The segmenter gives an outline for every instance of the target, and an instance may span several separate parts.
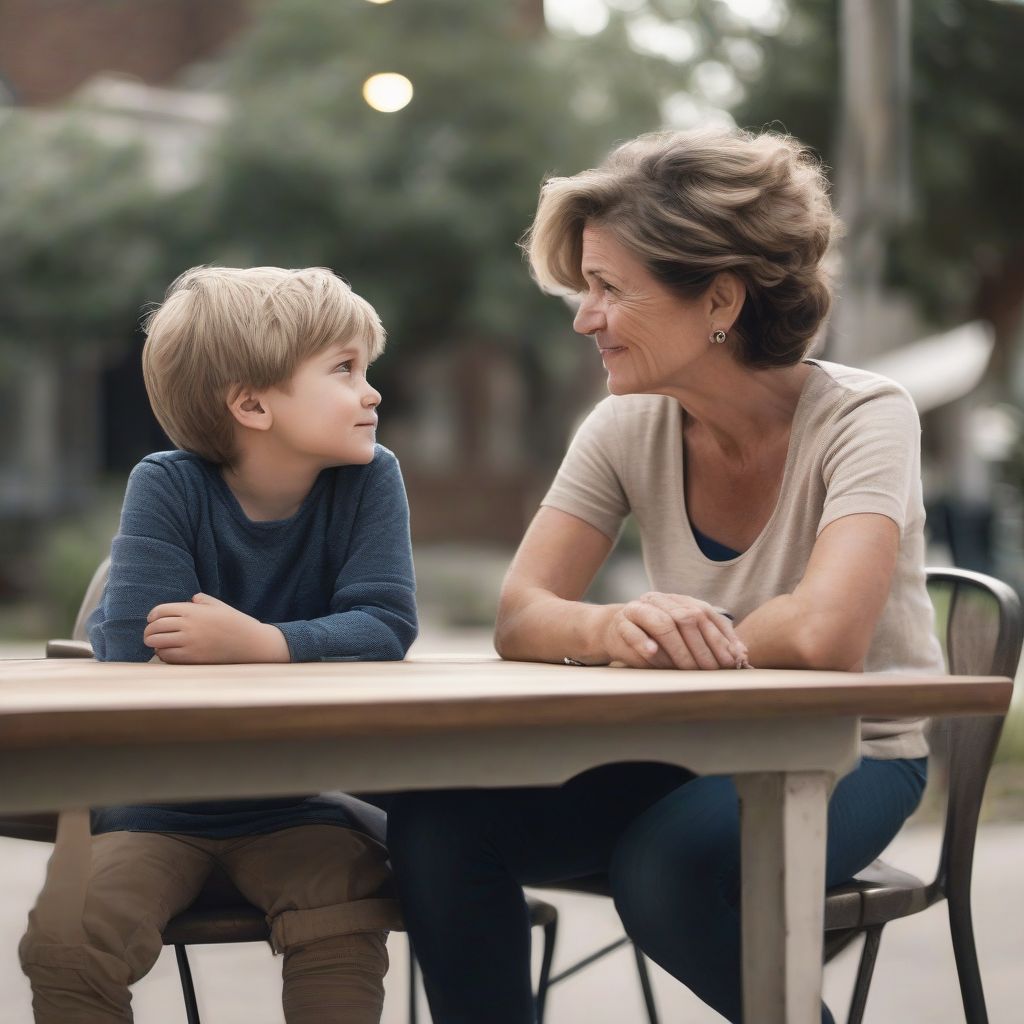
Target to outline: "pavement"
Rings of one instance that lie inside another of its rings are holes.
[[[975,861],[973,899],[976,936],[992,1024],[1016,1024],[1024,1019],[1024,823],[992,821],[979,829]],[[885,930],[865,1018],[866,1024],[959,1024],[963,1018],[944,904],[890,926]],[[190,951],[202,1018],[209,1024],[283,1024],[280,1002],[280,964],[263,944],[197,947]],[[49,846],[0,838],[0,1024],[31,1024],[29,988],[17,964],[16,945],[44,872]],[[631,954],[625,948],[551,990],[546,1018],[549,1024],[639,1024],[646,1019]],[[555,972],[622,934],[611,901],[589,896],[542,893],[561,912]],[[133,989],[136,1020],[142,1024],[181,1024],[184,1018],[173,953],[165,949],[154,970]],[[932,876],[939,855],[940,829],[934,822],[909,823],[885,854],[887,860],[926,879]],[[711,1024],[723,1020],[657,967],[652,972],[656,998],[664,1024]],[[382,1024],[398,1024],[407,1020],[407,949],[404,935],[395,933],[388,944],[391,962]],[[825,998],[839,1019],[845,1019],[859,952],[850,948],[825,970]],[[416,650],[424,654],[442,651],[485,652],[490,648],[487,630],[444,631],[427,626]],[[39,644],[0,646],[0,658],[40,656]],[[422,1021],[430,1020],[421,992]]]

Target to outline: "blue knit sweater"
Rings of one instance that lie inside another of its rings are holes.
[[[277,625],[285,637],[293,661],[340,660],[401,660],[418,634],[407,501],[397,459],[379,444],[372,463],[327,469],[320,474],[298,511],[287,520],[251,522],[215,467],[192,453],[179,451],[151,454],[136,466],[129,479],[119,529],[112,546],[110,575],[101,603],[87,622],[96,658],[102,661],[150,661],[154,652],[142,642],[148,612],[159,603],[188,601],[198,592],[206,593],[265,623]],[[162,831],[218,837],[260,833],[307,823],[351,824],[341,808],[318,797],[160,806],[108,808],[93,813],[93,832],[121,830]]]

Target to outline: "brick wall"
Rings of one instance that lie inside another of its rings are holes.
[[[99,71],[115,71],[131,74],[152,85],[168,82],[185,66],[216,53],[246,23],[252,0],[0,0],[0,79],[13,91],[15,102],[28,106],[58,102]]]

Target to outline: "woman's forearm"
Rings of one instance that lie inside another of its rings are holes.
[[[510,660],[537,661],[558,663],[568,656],[585,664],[607,664],[610,659],[604,640],[608,624],[621,605],[597,605],[562,599],[548,591],[534,589],[512,598],[503,596],[498,613],[495,635],[495,648],[501,657]]]
[[[748,647],[750,664],[756,668],[790,668],[838,671],[856,671],[861,669],[866,651],[860,649],[857,639],[858,631],[850,628],[850,623],[811,607],[794,594],[787,594],[771,599],[751,613],[737,625],[736,632]]]
[[[754,667],[862,671],[882,612],[888,599],[899,550],[899,528],[888,516],[871,513],[843,516],[827,526],[818,537],[804,576],[793,592],[773,598],[746,617],[736,629],[748,647],[750,662]]]

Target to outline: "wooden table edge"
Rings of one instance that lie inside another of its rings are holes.
[[[82,746],[162,742],[194,743],[280,739],[341,739],[355,735],[404,735],[497,728],[512,729],[652,723],[853,716],[887,718],[1006,714],[1014,683],[1006,677],[944,677],[942,686],[925,683],[901,685],[898,695],[879,686],[831,687],[827,692],[789,688],[782,704],[779,689],[749,690],[739,694],[733,690],[595,692],[482,696],[451,696],[428,699],[379,700],[180,706],[41,708],[5,711],[0,705],[0,749],[39,749],[68,744]]]

